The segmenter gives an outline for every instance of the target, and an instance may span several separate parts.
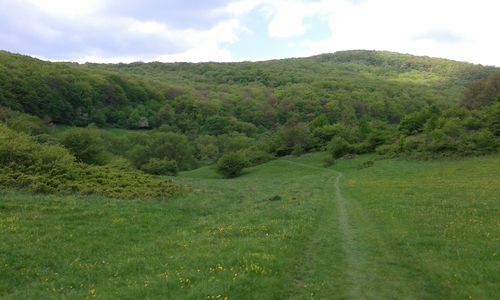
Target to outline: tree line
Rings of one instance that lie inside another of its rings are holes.
[[[37,143],[60,145],[71,152],[77,161],[92,165],[121,165],[155,175],[175,175],[178,171],[218,162],[222,171],[226,162],[243,167],[258,164],[279,156],[298,155],[313,151],[330,151],[334,160],[346,154],[375,152],[385,156],[407,156],[423,158],[488,154],[498,152],[500,72],[498,68],[387,52],[367,51],[348,51],[300,59],[290,59],[253,63],[203,63],[199,64],[177,63],[92,64],[50,63],[24,56],[0,52],[0,107],[0,120],[9,128],[32,136]],[[137,130],[123,135],[117,135],[101,128],[123,128]],[[77,127],[56,134],[55,129],[62,125]],[[238,174],[227,171],[228,177]]]

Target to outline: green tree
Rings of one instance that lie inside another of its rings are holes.
[[[233,178],[239,176],[244,168],[248,166],[249,164],[245,157],[241,153],[237,152],[231,152],[223,155],[217,162],[216,167],[217,172],[226,178]]]
[[[275,153],[279,156],[286,155],[294,152],[294,154],[300,154],[307,151],[311,148],[312,144],[312,137],[311,133],[307,124],[303,123],[288,123],[277,132],[274,142]]]
[[[66,148],[80,161],[89,164],[104,165],[108,160],[108,154],[105,149],[105,145],[97,130],[92,128],[73,128],[64,132],[60,138],[60,143]]]
[[[334,137],[330,142],[328,145],[328,150],[331,154],[334,159],[337,159],[350,152],[351,150],[350,144],[343,138],[341,137]]]

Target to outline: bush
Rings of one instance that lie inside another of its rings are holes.
[[[41,145],[34,142],[32,138],[25,134],[21,133],[16,133],[4,127],[0,127],[0,167],[7,177],[9,173],[17,172],[21,175],[30,174],[42,174],[49,179],[56,178],[62,174],[68,173],[75,166],[75,158],[65,149],[60,146],[50,145]],[[18,177],[9,177],[13,182],[4,186],[12,186],[23,185],[23,176]]]
[[[350,144],[343,138],[341,137],[334,137],[330,142],[328,145],[328,150],[332,155],[333,159],[337,159],[350,152],[351,150]]]
[[[216,167],[217,172],[226,178],[232,178],[236,177],[240,175],[243,169],[249,165],[249,163],[246,159],[241,153],[237,152],[231,152],[223,155],[218,161]]]
[[[5,166],[12,165],[28,166],[33,163],[34,158],[33,154],[37,152],[38,148],[28,135],[21,133],[16,133],[0,123],[0,164]]]
[[[62,134],[60,141],[63,146],[70,150],[71,153],[81,162],[89,164],[101,165],[105,164],[108,160],[107,152],[106,152],[103,139],[100,136],[97,130],[90,128],[74,128],[68,130]]]
[[[128,170],[126,165],[122,162],[123,167],[99,166],[91,166],[75,162],[75,157],[66,149],[58,145],[37,144],[34,139],[26,134],[14,132],[0,123],[0,188],[21,189],[36,193],[55,193],[89,195],[98,195],[115,198],[130,199],[138,198],[145,199],[168,199],[181,192],[180,187],[169,180],[146,175],[140,172]]]
[[[267,152],[260,150],[250,149],[247,149],[239,151],[246,159],[249,163],[249,166],[256,166],[265,163],[274,159],[273,155]]]
[[[14,111],[4,107],[0,107],[0,121],[6,124],[10,128],[18,132],[22,132],[31,135],[35,135],[46,134],[50,133],[52,128],[43,120],[37,117],[22,113]]]
[[[147,134],[143,133],[131,135],[129,139],[129,147],[131,147],[126,153],[126,157],[130,159],[136,168],[141,168],[152,159],[168,161],[175,161],[178,169],[185,170],[190,168],[195,165],[194,153],[193,148],[186,136],[180,134],[169,132],[155,132]]]
[[[393,143],[395,144],[382,145],[376,148],[375,152],[379,155],[381,155],[387,157],[394,157],[398,155],[401,151],[400,146],[399,148],[399,143]]]
[[[146,173],[156,175],[169,175],[173,176],[177,175],[178,171],[177,165],[176,161],[172,160],[164,160],[155,158],[151,158],[148,162],[142,166],[141,165],[141,170],[145,172]]]

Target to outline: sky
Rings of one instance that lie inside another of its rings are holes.
[[[110,63],[139,61],[186,62],[216,61],[221,62],[262,60],[293,57],[301,57],[352,49],[383,50],[435,57],[440,57],[486,65],[500,66],[500,26],[498,20],[500,1],[494,0],[136,0],[0,0],[0,49],[53,61],[104,62]]]

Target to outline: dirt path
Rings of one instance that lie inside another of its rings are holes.
[[[345,255],[348,267],[347,270],[348,280],[350,284],[349,294],[350,298],[356,299],[360,299],[364,298],[360,288],[363,283],[363,279],[358,275],[362,273],[361,265],[363,265],[362,258],[356,245],[358,237],[355,229],[350,223],[348,211],[346,205],[346,199],[342,196],[340,184],[340,181],[343,176],[343,173],[337,171],[338,174],[335,183],[336,196],[335,199],[338,221],[343,243],[342,244],[343,251]]]
[[[321,197],[325,199],[318,228],[311,240],[311,245],[306,251],[304,261],[308,266],[309,271],[301,280],[303,287],[308,286],[315,293],[313,299],[319,299],[340,298],[345,299],[414,299],[415,292],[412,279],[410,274],[401,270],[398,256],[389,249],[383,236],[371,218],[356,199],[346,198],[343,194],[342,183],[345,175],[338,171],[290,161],[283,160],[283,162],[300,166],[305,168],[321,170],[325,185]]]
[[[321,222],[321,225],[316,233],[317,237],[313,238],[311,248],[306,256],[316,261],[311,268],[312,272],[322,272],[329,273],[333,277],[329,280],[341,280],[345,285],[336,287],[342,289],[341,298],[356,299],[361,299],[370,298],[363,291],[366,284],[367,269],[365,265],[362,251],[363,249],[360,244],[359,230],[349,215],[352,208],[348,204],[347,199],[342,195],[341,182],[344,175],[341,172],[333,170],[290,161],[282,160],[291,164],[310,169],[316,169],[323,172],[329,176],[325,179],[324,198],[328,200],[329,205],[323,209],[325,213]],[[324,269],[331,268],[329,272]],[[324,277],[319,280],[325,280]],[[335,251],[338,253],[331,253]]]

